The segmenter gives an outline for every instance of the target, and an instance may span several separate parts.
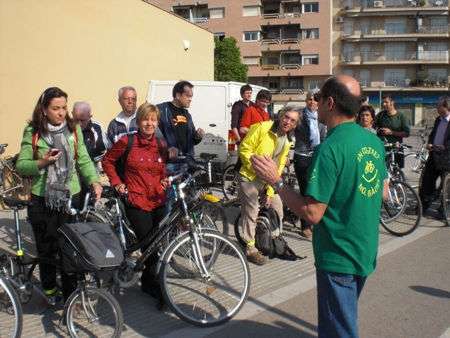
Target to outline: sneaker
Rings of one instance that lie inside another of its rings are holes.
[[[36,306],[35,311],[34,311],[36,315],[40,315],[44,314],[49,307],[52,306],[56,305],[58,303],[62,302],[62,295],[58,294],[53,294],[45,297],[47,298],[43,298],[40,303]]]
[[[306,230],[302,230],[300,233],[300,235],[308,239],[311,239],[312,237],[312,231],[309,229],[305,229]]]
[[[263,265],[270,262],[269,258],[265,257],[262,253],[257,250],[255,250],[248,253],[247,252],[246,257],[248,261],[249,262],[250,262],[257,265]]]

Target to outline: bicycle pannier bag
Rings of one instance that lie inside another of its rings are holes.
[[[124,258],[123,253],[118,236],[108,224],[102,223],[85,223],[81,223],[65,224],[58,228],[59,237],[58,242],[63,269],[67,274],[71,274],[89,272],[97,272],[116,267],[120,265]]]
[[[435,164],[435,166],[436,170],[441,171],[445,171],[450,170],[450,151],[434,151],[433,153]]]
[[[264,255],[273,258],[277,257],[282,259],[295,260],[298,258],[295,254],[289,247],[287,243],[282,236],[280,231],[281,221],[276,211],[272,208],[267,208],[263,207],[259,212],[257,219],[256,233],[255,238],[256,243],[255,244],[256,248]]]

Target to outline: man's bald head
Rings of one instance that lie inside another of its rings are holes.
[[[352,77],[345,75],[337,75],[329,78],[324,82],[320,90],[321,97],[332,97],[335,103],[336,108],[340,114],[344,115],[349,118],[354,118],[358,112],[362,101],[361,88],[358,82]]]

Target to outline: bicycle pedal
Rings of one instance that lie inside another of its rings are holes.
[[[58,303],[62,302],[63,298],[62,295],[58,294],[57,295],[53,295],[47,296],[47,302],[51,305],[56,305]]]

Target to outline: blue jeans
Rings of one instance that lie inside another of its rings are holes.
[[[316,269],[318,304],[318,337],[327,338],[334,337],[338,338],[349,337],[358,337],[358,327],[357,323],[358,309],[358,299],[367,278],[353,275],[330,272]]]
[[[168,200],[165,206],[165,210],[166,214],[169,214],[172,208],[172,206],[174,195],[174,191],[172,187],[165,189],[165,194]],[[169,175],[172,173],[176,171],[182,170],[187,164],[185,163],[166,163],[166,171]]]

